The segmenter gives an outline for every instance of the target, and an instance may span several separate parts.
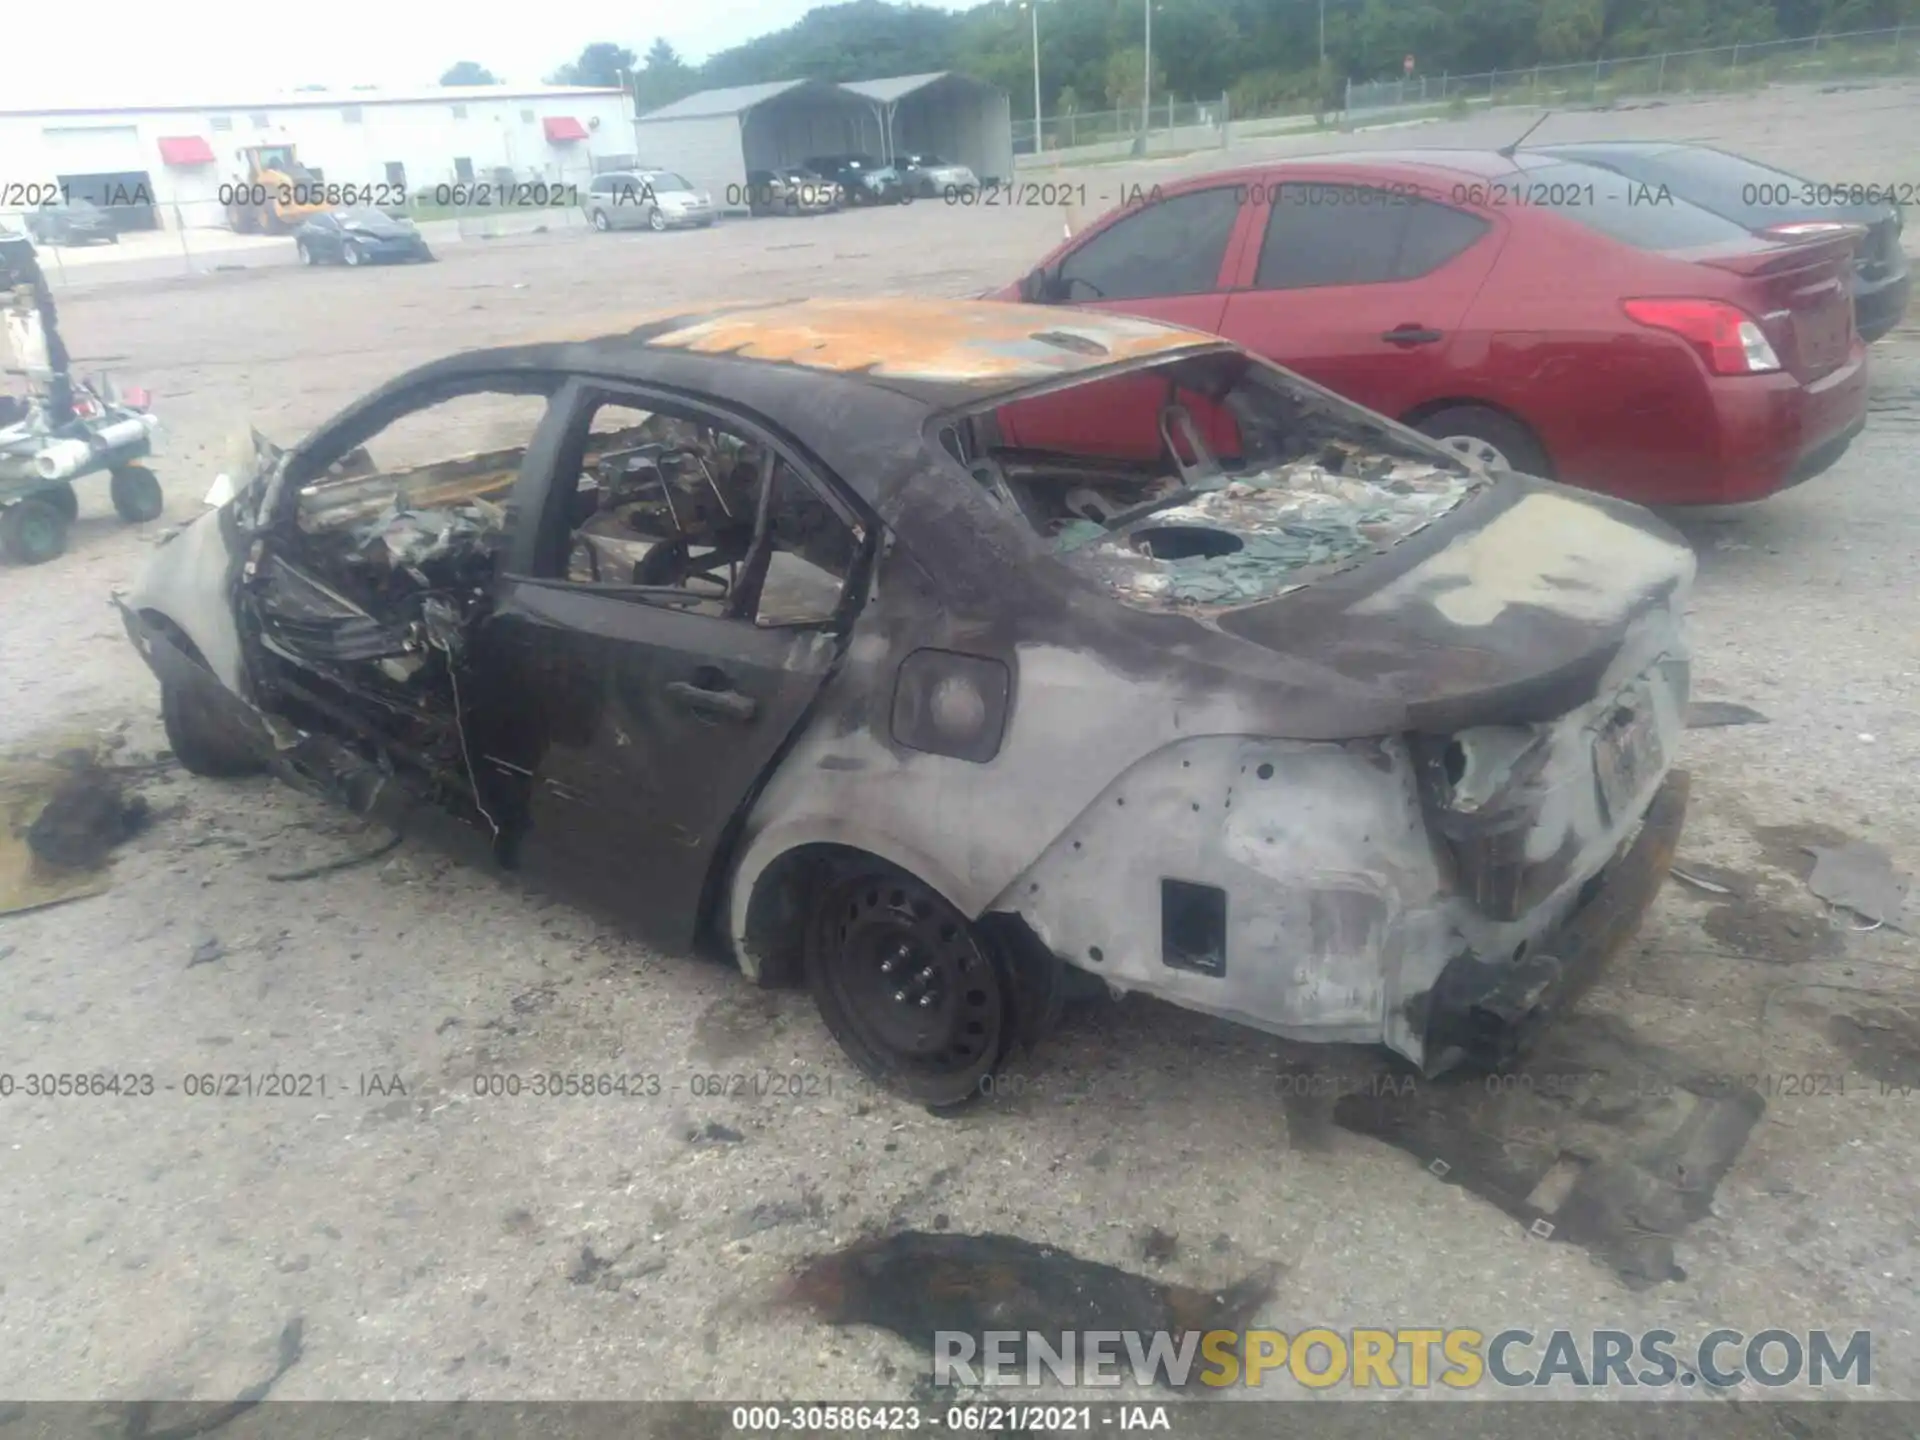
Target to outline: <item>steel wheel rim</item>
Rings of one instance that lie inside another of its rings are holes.
[[[850,1025],[866,1046],[898,1067],[931,1075],[965,1073],[998,1051],[1002,1012],[1000,978],[963,923],[945,915],[916,884],[877,878],[845,892],[837,910],[827,918],[824,940],[835,952],[830,984]]]
[[[344,263],[350,266],[358,266],[362,261],[359,249],[351,244],[344,248],[343,255]]]
[[[1511,464],[1502,451],[1492,443],[1478,436],[1458,435],[1440,438],[1438,444],[1488,469],[1512,469]]]

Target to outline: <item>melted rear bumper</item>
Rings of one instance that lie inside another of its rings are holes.
[[[1519,963],[1491,964],[1477,955],[1463,954],[1451,962],[1425,997],[1421,1017],[1429,1074],[1464,1063],[1492,1068],[1511,1060],[1553,1015],[1573,1004],[1590,987],[1609,958],[1635,934],[1668,874],[1685,820],[1691,782],[1686,771],[1668,773],[1637,829],[1600,872],[1584,883],[1572,912]]]

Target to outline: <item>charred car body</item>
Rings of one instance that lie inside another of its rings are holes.
[[[163,546],[123,613],[160,683],[171,742],[190,769],[227,774],[260,765],[369,809],[390,796],[429,798],[475,825],[502,862],[553,876],[671,948],[711,941],[763,984],[805,973],[832,1031],[862,1069],[929,1105],[957,1103],[1056,1009],[1068,968],[1294,1039],[1384,1043],[1430,1072],[1507,1053],[1636,925],[1664,871],[1685,810],[1685,775],[1669,769],[1689,683],[1683,616],[1692,554],[1638,507],[1467,465],[1418,436],[1217,339],[1137,319],[998,304],[882,299],[661,316],[615,334],[467,354],[412,371],[283,453],[266,446],[235,496]],[[1157,464],[1016,449],[1001,441],[1001,419],[1023,404],[1136,405],[1158,403],[1167,447]],[[401,420],[473,396],[490,407],[528,406],[526,438],[515,447],[412,466],[373,461]]]

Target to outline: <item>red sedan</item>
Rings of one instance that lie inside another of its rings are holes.
[[[1418,151],[1321,158],[1204,175],[1134,198],[1058,248],[1034,272],[994,297],[1121,311],[1214,332],[1486,462],[1649,503],[1693,504],[1755,501],[1831,467],[1866,422],[1867,371],[1849,289],[1854,234],[1778,244],[1665,192],[1577,162],[1526,153]],[[1032,399],[1000,416],[1009,443],[1041,449],[1063,444],[1127,455],[1159,453],[1159,395],[1137,406]],[[1181,398],[1216,440],[1233,422],[1197,397]]]

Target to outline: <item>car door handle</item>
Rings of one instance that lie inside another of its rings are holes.
[[[1442,333],[1416,324],[1407,324],[1385,332],[1380,338],[1385,342],[1399,346],[1406,346],[1436,343],[1443,339]]]
[[[665,685],[666,693],[677,703],[690,711],[744,721],[751,720],[757,712],[757,702],[751,697],[736,691],[707,689],[685,681],[674,681]]]

